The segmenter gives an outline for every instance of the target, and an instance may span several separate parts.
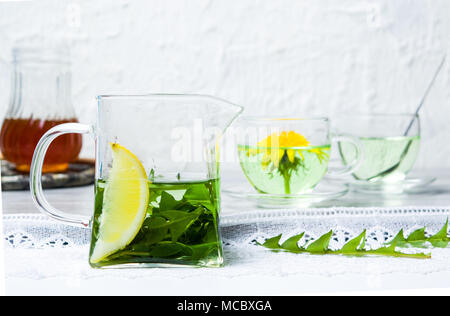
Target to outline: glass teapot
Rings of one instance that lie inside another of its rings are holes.
[[[226,129],[242,111],[241,107],[213,97],[194,95],[147,95],[143,96],[98,96],[97,126],[72,123],[58,125],[47,132],[40,141],[36,149],[31,167],[30,186],[33,199],[40,210],[51,217],[73,225],[93,227],[89,261],[92,266],[98,268],[121,265],[147,267],[174,265],[189,265],[207,267],[219,267],[223,265],[222,247],[219,226],[220,196],[219,163],[219,142]],[[46,150],[57,137],[72,133],[90,134],[96,139],[96,175],[94,217],[88,218],[64,213],[52,207],[44,197],[41,184],[41,173]]]
[[[67,46],[46,46],[24,45],[13,48],[12,76],[9,106],[1,128],[0,141],[0,148],[4,159],[14,164],[18,171],[29,172],[34,150],[40,138],[51,128],[62,123],[77,122],[71,99],[71,87],[70,54]],[[82,143],[82,135],[65,135],[53,143],[44,162],[43,172],[62,172],[68,168],[68,163],[76,159],[81,151]]]

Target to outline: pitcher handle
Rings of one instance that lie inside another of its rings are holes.
[[[352,174],[356,170],[359,168],[364,158],[364,149],[363,145],[360,140],[356,137],[351,136],[347,135],[337,135],[332,138],[334,142],[338,143],[341,142],[346,142],[350,143],[355,146],[356,152],[356,158],[346,166],[340,169],[336,168],[337,169],[332,170],[328,173],[327,177],[332,178],[336,178]]]
[[[56,138],[62,135],[72,133],[85,134],[89,134],[93,135],[93,130],[92,126],[78,123],[67,123],[65,124],[58,125],[46,132],[40,140],[35,150],[32,161],[30,172],[30,189],[33,200],[38,209],[44,214],[47,215],[56,220],[64,222],[69,225],[81,227],[85,228],[90,226],[91,218],[84,216],[65,213],[51,206],[48,202],[43,193],[42,182],[42,172],[45,156],[50,145]]]

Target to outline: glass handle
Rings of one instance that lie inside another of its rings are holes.
[[[356,156],[353,161],[348,163],[345,167],[341,168],[335,168],[331,169],[327,176],[333,178],[340,177],[352,174],[356,170],[360,167],[364,157],[364,149],[363,145],[359,139],[355,137],[351,136],[346,136],[341,135],[333,137],[333,141],[337,143],[341,142],[345,142],[350,143],[355,147],[356,151]]]
[[[93,130],[92,126],[78,123],[68,123],[56,126],[45,133],[39,142],[35,150],[32,161],[30,172],[30,189],[33,200],[38,209],[43,213],[54,219],[61,221],[74,226],[80,226],[85,228],[90,226],[91,218],[79,215],[67,214],[51,206],[48,202],[43,193],[42,182],[42,170],[46,153],[51,143],[59,136],[72,133],[87,134],[93,135]]]

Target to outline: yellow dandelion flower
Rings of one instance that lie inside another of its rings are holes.
[[[320,163],[327,162],[329,157],[329,147],[324,146],[320,147],[312,146],[310,142],[302,135],[293,131],[285,131],[280,133],[274,133],[257,143],[255,147],[247,149],[247,156],[258,156],[263,171],[267,173],[272,173],[276,172],[284,178],[285,186],[285,194],[290,194],[291,190],[291,179],[293,174],[302,170],[305,172],[313,162],[311,160],[316,156]]]
[[[293,163],[295,159],[296,152],[298,152],[303,160],[303,156],[300,150],[292,149],[293,148],[306,147],[310,145],[310,144],[304,136],[292,131],[288,132],[274,133],[258,143],[257,146],[257,153],[264,153],[263,162],[263,168],[266,169],[269,165],[271,161],[275,167],[278,168],[280,162],[286,153],[287,154],[289,161]],[[247,154],[255,154],[250,152]]]

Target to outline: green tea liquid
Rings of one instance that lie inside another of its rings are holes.
[[[179,265],[191,265],[207,267],[219,267],[223,265],[223,254],[219,228],[218,214],[219,210],[219,180],[209,180],[207,181],[149,183],[150,199],[145,220],[139,232],[133,241],[124,248],[109,256],[95,267],[130,264],[144,264],[150,266]],[[100,180],[96,183],[95,198],[95,211],[92,236],[91,254],[99,237],[98,235],[103,207],[103,201],[105,182]]]
[[[238,148],[240,163],[244,173],[249,181],[255,189],[262,193],[271,194],[296,194],[305,193],[314,189],[327,172],[328,168],[329,157],[331,149],[331,145],[299,148],[265,148],[254,146],[249,146],[239,145]],[[279,150],[285,151],[278,164],[272,161],[267,164],[265,154],[267,152],[274,152]],[[290,160],[287,154],[287,150],[292,150],[295,152],[294,161]]]
[[[417,158],[420,147],[420,136],[415,137],[396,137],[374,138],[360,138],[365,150],[364,158],[362,164],[353,175],[357,180],[386,181],[400,181],[405,179],[407,174],[412,168]],[[341,156],[344,164],[350,164],[356,157],[356,151],[354,146],[348,143],[343,142],[339,144]]]

